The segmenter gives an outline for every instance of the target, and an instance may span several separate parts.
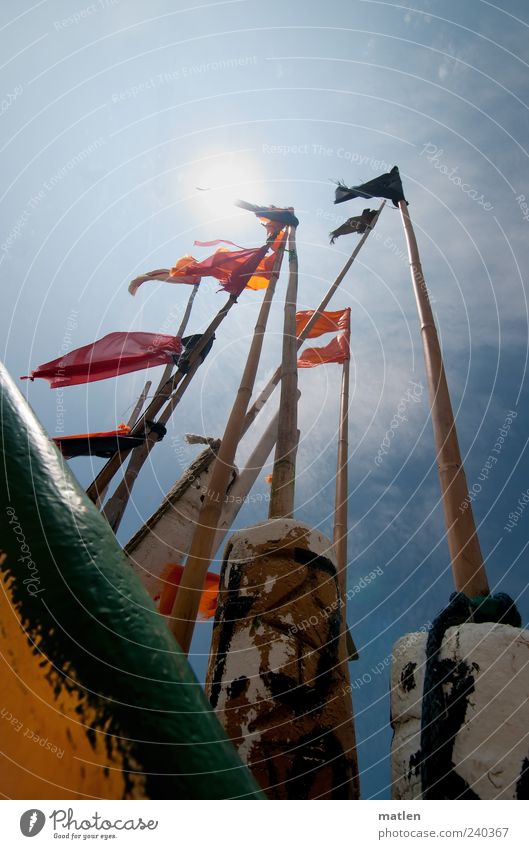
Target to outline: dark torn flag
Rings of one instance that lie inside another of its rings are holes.
[[[349,188],[344,183],[339,182],[335,191],[335,204],[341,203],[358,197],[365,198],[374,198],[372,197],[385,198],[391,200],[396,208],[400,200],[405,200],[398,167],[394,166],[391,171],[363,184]]]
[[[299,220],[294,214],[293,208],[280,208],[273,206],[259,206],[242,200],[238,200],[234,202],[236,206],[254,213],[258,218],[273,222],[281,225],[281,227],[290,226],[297,227],[299,224]]]
[[[103,433],[85,434],[63,437],[54,437],[53,441],[66,459],[82,456],[95,456],[103,458],[110,458],[117,452],[123,452],[128,451],[143,444],[145,440],[145,435],[130,437],[130,427],[120,426],[117,430]]]
[[[194,348],[202,337],[202,334],[194,334],[187,337],[182,338],[183,351],[176,360],[176,364],[180,372],[184,374],[188,373],[190,365],[190,358]],[[202,363],[210,351],[215,339],[214,333],[203,349],[200,354],[200,363]]]
[[[355,233],[363,234],[373,221],[377,214],[377,210],[371,210],[367,208],[363,210],[362,215],[350,218],[341,225],[335,230],[330,233],[330,244],[334,244],[335,240],[340,236]]]

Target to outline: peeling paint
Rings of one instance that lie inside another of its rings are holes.
[[[266,793],[273,798],[358,798],[358,783],[353,722],[348,670],[344,651],[336,572],[330,540],[297,521],[281,519],[235,533],[226,548],[222,574],[229,572],[229,581],[222,577],[207,680],[211,701],[241,757],[246,760]],[[309,626],[301,632],[294,625],[307,618]]]

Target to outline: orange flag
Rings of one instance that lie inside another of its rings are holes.
[[[277,252],[284,236],[284,231],[282,230],[274,241],[272,247],[272,253],[261,261],[254,274],[248,282],[246,288],[256,291],[267,288],[270,282],[271,276],[277,256]]]
[[[268,288],[277,255],[278,249],[284,237],[284,230],[281,230],[277,235],[272,245],[272,253],[262,259],[252,276],[247,283],[246,288],[256,291]],[[240,248],[241,246],[227,240],[218,240],[208,241],[195,241],[194,245],[206,247],[215,246],[221,244],[225,244]]]
[[[183,574],[184,567],[178,564],[168,563],[161,575],[161,580],[165,583],[160,597],[159,608],[160,612],[164,615],[170,615]],[[211,618],[215,615],[217,603],[219,582],[219,575],[211,572],[207,572],[203,591],[201,597],[198,611],[200,620],[206,620]]]
[[[349,323],[350,307],[343,310],[322,312],[309,333],[307,338],[315,338],[326,333],[344,330],[349,328]],[[296,336],[299,336],[313,315],[313,310],[296,312]]]
[[[350,358],[350,308],[346,308],[341,314],[340,323],[340,331],[328,345],[320,348],[308,348],[303,351],[298,361],[298,368],[311,368],[324,363],[341,363]],[[329,331],[330,327],[320,331],[317,336]],[[323,313],[321,317],[331,315],[338,315],[335,313]]]
[[[148,281],[161,281],[176,284],[180,283],[194,285],[200,283],[202,277],[210,276],[217,279],[225,291],[237,297],[245,287],[254,288],[264,288],[263,284],[249,287],[249,283],[255,272],[261,268],[261,264],[269,248],[267,243],[262,248],[230,250],[225,247],[219,247],[212,256],[200,262],[189,254],[179,258],[171,269],[158,269],[140,276],[131,281],[128,288],[130,294],[135,295],[141,285]],[[211,246],[221,244],[236,245],[225,240],[215,240],[208,242],[194,242],[201,246]],[[268,265],[263,270],[267,271]]]
[[[213,255],[200,262],[191,257],[182,257],[171,270],[170,275],[176,281],[180,278],[211,276],[219,280],[223,289],[236,297],[242,292],[255,272],[268,251],[270,245],[266,244],[260,248],[244,249],[232,251],[224,247],[219,247]]]

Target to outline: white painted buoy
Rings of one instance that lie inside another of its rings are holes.
[[[435,796],[435,786],[430,791],[436,798],[460,798],[466,787],[473,798],[486,799],[529,799],[529,631],[501,624],[468,624],[447,629],[439,658],[446,663],[446,678],[443,688],[449,713],[449,725],[454,728],[453,746],[449,743],[452,769],[445,773],[442,795]],[[404,636],[394,645],[391,684],[391,714],[394,733],[391,752],[392,770],[392,798],[399,799],[420,799],[424,791],[421,781],[421,722],[427,634],[421,632]],[[447,788],[452,788],[453,796],[444,795]]]

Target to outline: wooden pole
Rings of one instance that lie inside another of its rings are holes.
[[[153,419],[168,400],[184,376],[178,369],[174,376],[168,379],[154,398],[133,429],[131,435],[136,435],[142,432],[147,421]],[[88,497],[95,501],[99,492],[107,486],[128,456],[128,452],[120,453],[116,452],[103,468],[87,490]],[[199,361],[200,354],[212,337],[218,327],[236,302],[236,298],[231,294],[227,301],[217,314],[193,349],[189,361],[191,370],[194,363]]]
[[[140,471],[154,446],[159,439],[159,434],[152,430],[147,437],[145,443],[137,448],[133,449],[124,477],[107,503],[103,512],[115,533],[119,527],[135,483]],[[198,289],[198,284],[195,284],[189,297],[185,312],[176,334],[177,338],[182,338],[186,329],[191,313],[192,305]],[[174,367],[169,363],[165,368],[155,394],[160,393],[170,376]],[[185,377],[173,397],[172,402],[177,398],[178,404],[189,382]],[[176,404],[171,403],[168,408],[172,414]],[[163,420],[159,418],[161,423],[165,423],[169,417]],[[193,374],[197,369],[193,368]]]
[[[176,337],[182,338],[187,327],[191,313],[194,300],[198,291],[199,284],[197,283],[193,285],[188,301],[185,312],[179,327],[176,333]]]
[[[127,426],[131,429],[136,422],[152,385],[151,381],[147,381],[139,397],[128,421]],[[95,503],[96,507],[99,509],[105,497],[108,487],[106,487],[98,496]]]
[[[348,551],[348,448],[350,357],[343,364],[341,388],[337,460],[335,504],[335,512],[333,534],[333,544],[337,567],[337,575],[342,606],[342,634],[345,639],[345,655],[350,660],[357,660],[359,656],[352,636],[347,626],[346,613],[347,581]]]
[[[485,596],[490,592],[476,529],[460,452],[455,424],[437,332],[421,265],[417,244],[406,201],[400,201],[399,205],[407,243],[412,279],[419,317],[423,346],[434,436],[444,513],[455,588],[470,597]]]
[[[347,586],[347,566],[348,502],[348,418],[349,398],[350,358],[346,358],[343,364],[341,387],[338,440],[334,522],[333,541],[337,564],[337,571],[341,596],[345,598]]]
[[[328,304],[349,270],[366,240],[376,224],[381,213],[386,203],[385,199],[380,206],[375,217],[358,242],[349,258],[323,298],[313,315],[304,328],[297,339],[297,348],[299,349],[307,337],[310,331]],[[281,366],[279,366],[274,373],[246,415],[243,430],[244,435],[264,405],[268,400],[281,378]]]
[[[175,337],[182,338],[188,323],[191,313],[193,303],[197,293],[199,284],[198,283],[193,285],[180,326],[176,332]],[[168,363],[165,367],[160,379],[158,386],[154,394],[154,399],[165,389],[167,390],[168,381],[171,379],[174,367],[172,363]],[[175,388],[173,385],[171,389]]]
[[[296,248],[296,227],[289,227],[289,280],[285,299],[281,375],[281,392],[279,408],[278,430],[271,488],[269,511],[269,518],[293,518],[294,508],[296,457],[298,440],[297,419],[297,391],[298,381],[297,358],[296,315],[298,280],[298,260]]]
[[[253,390],[270,308],[281,266],[285,245],[286,232],[279,248],[270,281],[266,290],[255,328],[246,364],[236,398],[231,411],[213,468],[208,489],[199,516],[190,550],[171,614],[170,627],[184,653],[188,654],[193,634],[198,608],[206,574],[213,552],[213,546],[219,525],[227,489],[238,445],[240,440],[244,418]]]
[[[134,450],[129,465],[123,478],[102,511],[115,533],[119,526],[136,480],[141,469],[155,444],[159,441],[160,437],[159,433],[153,429],[149,433],[144,443]],[[158,419],[157,424],[165,425],[187,389],[200,363],[196,360],[171,397],[168,404]]]

